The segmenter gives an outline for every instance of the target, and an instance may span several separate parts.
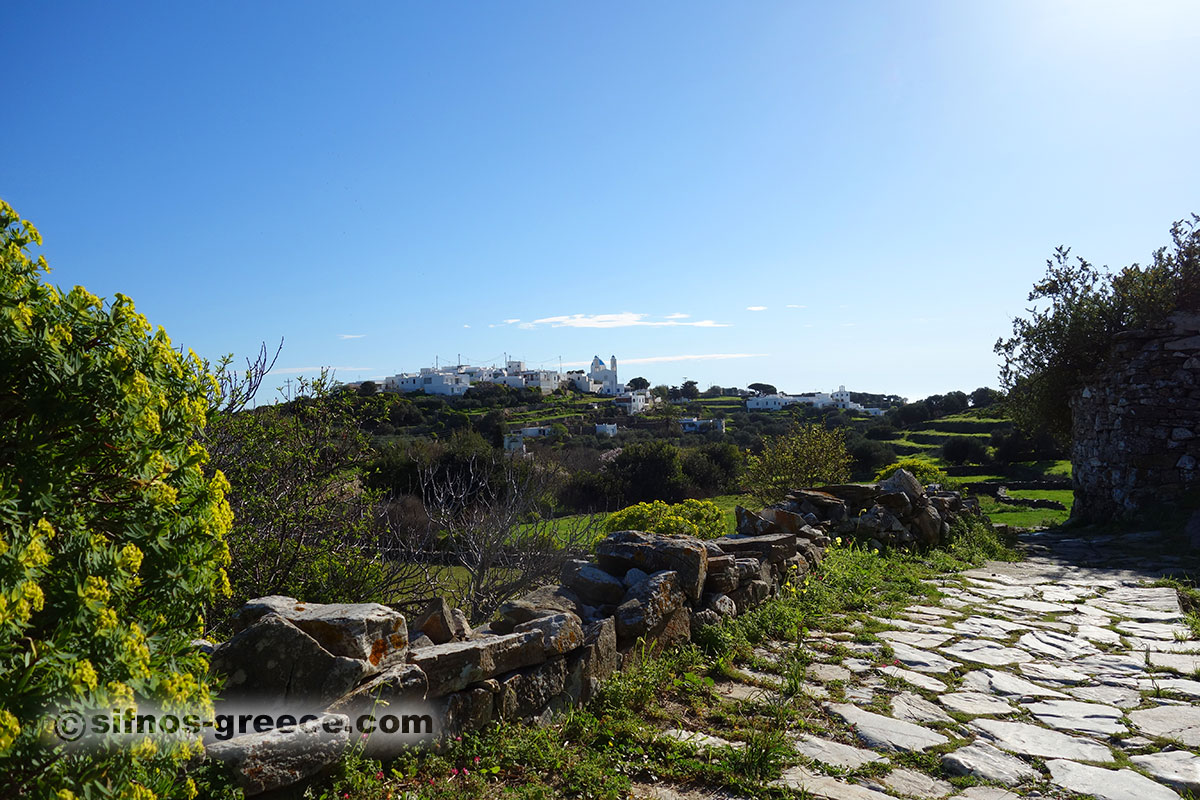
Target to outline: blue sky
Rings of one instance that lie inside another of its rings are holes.
[[[255,352],[260,342],[286,341],[273,382],[324,365],[348,381],[414,370],[435,361],[499,362],[505,353],[548,367],[617,354],[621,377],[736,385],[763,380],[793,392],[848,388],[910,397],[997,384],[993,342],[1008,331],[1055,245],[1112,267],[1148,259],[1175,220],[1200,209],[1200,114],[1193,77],[1200,72],[1200,4],[1192,2],[689,2],[353,3],[23,3],[5,12],[7,101],[0,131],[0,195],[43,232],[55,283],[126,294],[177,342],[209,358]]]

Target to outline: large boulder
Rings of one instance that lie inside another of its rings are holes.
[[[478,638],[462,642],[452,642],[411,651],[410,658],[428,678],[427,696],[432,698],[459,691],[474,683],[485,680],[495,675],[545,661],[545,652],[541,630]]]
[[[495,694],[488,689],[481,687],[473,687],[466,690],[452,693],[441,699],[436,708],[434,715],[437,736],[444,738],[484,728],[494,715]]]
[[[383,718],[388,714],[402,719],[411,715],[431,713],[430,705],[425,700],[429,682],[418,665],[406,663],[391,666],[334,703],[328,708],[331,713],[345,714],[354,721],[370,716],[375,719],[374,729],[362,743],[364,756],[384,760],[396,757],[408,746],[415,742],[412,736],[389,733]]]
[[[818,491],[836,497],[845,503],[848,514],[852,516],[873,504],[877,490],[873,485],[865,484],[842,484],[819,487]]]
[[[574,559],[564,562],[561,573],[562,582],[576,593],[584,601],[599,605],[614,605],[620,602],[625,592],[626,588],[622,581],[587,561]]]
[[[920,503],[924,500],[925,494],[924,488],[912,473],[903,469],[897,469],[890,477],[877,485],[877,491],[881,494],[892,492],[902,492],[908,497],[909,501],[915,505]]]
[[[632,568],[639,568],[651,573],[665,570],[676,572],[679,588],[693,602],[697,602],[702,594],[707,572],[708,550],[704,543],[691,537],[668,537],[634,531],[620,531],[609,535],[598,544],[596,550],[598,561],[602,568],[615,575],[623,575]]]
[[[350,719],[341,715],[327,714],[300,725],[279,728],[261,733],[248,734],[210,743],[206,747],[207,756],[226,765],[233,775],[235,783],[248,797],[283,788],[319,774],[341,760],[350,742]]]
[[[909,526],[917,542],[925,546],[935,546],[940,542],[943,522],[937,510],[932,505],[921,509],[911,517]]]
[[[687,599],[679,587],[677,573],[673,571],[657,572],[628,591],[625,599],[617,609],[615,614],[616,630],[619,639],[632,640],[656,632],[664,626],[672,614],[686,605]]]
[[[367,661],[373,666],[382,666],[391,662],[403,662],[408,642],[408,631],[404,616],[396,610],[377,603],[345,604],[323,604],[305,603],[289,597],[275,595],[254,599],[245,604],[234,619],[234,630],[242,631],[270,613],[283,618],[309,635],[331,654]]]
[[[328,703],[344,695],[375,669],[368,661],[332,654],[306,632],[282,617],[269,612],[214,650],[210,664],[210,673],[226,678],[221,699],[251,698],[287,707],[324,708]]]
[[[802,509],[809,506],[813,508],[820,519],[836,522],[847,517],[846,501],[830,492],[814,489],[794,489],[787,495],[787,499]]]

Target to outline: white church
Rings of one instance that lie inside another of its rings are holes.
[[[462,395],[473,385],[480,383],[495,383],[517,388],[537,388],[544,394],[550,394],[567,382],[581,392],[616,397],[626,393],[626,386],[618,381],[617,360],[613,354],[607,367],[599,356],[594,357],[588,373],[578,370],[563,373],[553,370],[528,369],[524,361],[509,360],[504,367],[481,367],[462,365],[426,367],[415,373],[402,373],[384,378],[383,385],[384,391],[403,392],[423,391],[428,394],[445,395]]]

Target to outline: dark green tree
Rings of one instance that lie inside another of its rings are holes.
[[[648,389],[650,387],[650,383],[646,378],[638,376],[632,379],[626,384],[628,388],[635,391]]]

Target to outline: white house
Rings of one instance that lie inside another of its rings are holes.
[[[599,436],[607,436],[611,437],[617,435],[617,427],[616,423],[595,423],[595,433]]]
[[[654,399],[650,394],[648,390],[638,390],[619,395],[613,399],[614,404],[627,415],[635,415],[643,412],[654,403]]]
[[[810,403],[812,398],[792,396],[781,393],[748,398],[746,402],[747,410],[777,411],[796,403]]]
[[[419,373],[403,373],[391,376],[384,380],[384,391],[409,392],[424,391],[428,394],[447,395],[463,395],[470,387],[471,381],[469,376],[458,371],[458,368],[422,368]]]
[[[833,407],[865,413],[874,416],[880,416],[885,412],[881,409],[867,408],[851,400],[850,394],[842,384],[837,391],[830,393],[819,392],[805,395],[794,396],[783,393],[747,398],[747,410],[757,410],[776,411],[798,402],[818,408]]]

